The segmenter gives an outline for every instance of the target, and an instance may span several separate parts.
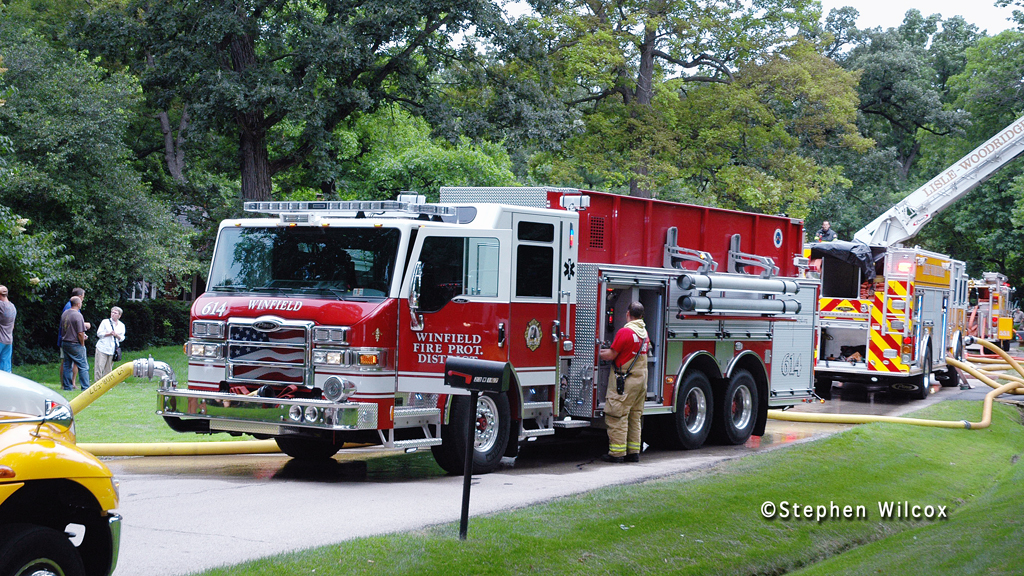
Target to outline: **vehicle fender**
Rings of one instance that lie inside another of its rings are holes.
[[[689,354],[684,357],[676,378],[677,386],[681,384],[685,375],[691,370],[701,370],[712,381],[712,385],[716,381],[722,379],[722,372],[717,360],[713,355],[706,351],[701,350]],[[678,398],[678,393],[673,393],[672,403],[674,412],[678,409],[676,405]]]
[[[47,438],[33,438],[32,440],[10,444],[0,452],[0,461],[14,470],[16,475],[14,480],[21,482],[35,480],[58,479],[68,478],[81,482],[88,479],[98,479],[108,484],[112,474],[110,470],[92,454],[72,444]]]

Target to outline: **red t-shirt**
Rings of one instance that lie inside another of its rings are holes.
[[[636,332],[626,325],[617,332],[614,340],[611,345],[611,349],[617,351],[617,355],[614,362],[616,368],[621,368],[628,365],[637,354],[647,354],[648,348],[648,338],[641,339]]]

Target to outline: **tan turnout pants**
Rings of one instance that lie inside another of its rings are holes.
[[[639,454],[641,450],[641,427],[643,408],[646,396],[647,376],[647,364],[645,355],[640,355],[626,381],[623,395],[616,392],[616,374],[613,369],[610,373],[604,412],[609,441],[609,454],[613,456],[623,456],[627,454]]]

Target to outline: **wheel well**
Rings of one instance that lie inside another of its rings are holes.
[[[763,435],[767,419],[768,391],[768,375],[762,360],[756,353],[751,352],[743,354],[735,359],[729,370],[730,376],[738,370],[746,370],[752,375],[757,385],[758,401],[758,409],[752,435],[759,436]]]
[[[78,550],[88,574],[105,574],[112,560],[111,537],[108,520],[101,506],[92,493],[80,484],[68,479],[30,480],[0,505],[0,524],[25,523],[48,527],[63,533],[69,524],[79,524],[85,527],[85,533]]]
[[[722,379],[722,375],[721,370],[715,358],[706,352],[699,352],[691,355],[687,358],[684,361],[677,378],[677,385],[682,383],[686,374],[692,371],[701,371],[707,376],[714,388],[716,383]],[[674,393],[672,400],[673,410],[677,410],[678,393]]]

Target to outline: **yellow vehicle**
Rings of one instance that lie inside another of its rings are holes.
[[[0,576],[107,576],[113,572],[118,556],[121,517],[112,511],[118,506],[118,485],[110,470],[92,455],[76,447],[73,414],[66,400],[58,393],[24,378],[0,371]]]

